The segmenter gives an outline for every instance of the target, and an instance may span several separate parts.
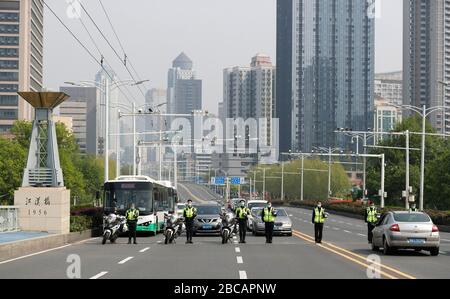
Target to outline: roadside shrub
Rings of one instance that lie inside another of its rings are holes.
[[[89,230],[93,228],[93,224],[92,217],[84,216],[71,216],[70,219],[70,232],[81,232],[87,230]]]

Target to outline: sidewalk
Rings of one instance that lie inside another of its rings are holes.
[[[89,231],[65,234],[51,234],[44,232],[24,232],[26,231],[14,232],[0,233],[0,262],[15,258],[58,247],[84,240],[92,237],[92,232],[90,229]]]
[[[31,239],[39,237],[49,236],[51,234],[49,234],[45,232],[24,232],[21,231],[17,232],[8,232],[0,233],[0,244],[6,244],[4,243],[14,242]]]

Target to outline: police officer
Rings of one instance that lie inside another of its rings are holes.
[[[196,208],[192,206],[192,200],[189,199],[187,202],[187,206],[185,208],[183,212],[183,216],[185,220],[186,229],[186,233],[187,239],[186,244],[193,244],[192,239],[193,234],[194,230],[194,220],[197,215],[197,210]]]
[[[266,243],[272,243],[273,234],[274,226],[276,215],[276,213],[272,206],[273,205],[269,202],[266,207],[262,210],[261,216],[262,220],[265,224]]]
[[[126,217],[128,229],[128,235],[129,241],[128,239],[128,244],[131,244],[131,240],[133,236],[134,245],[135,244],[137,244],[136,239],[136,235],[137,223],[139,215],[139,210],[135,208],[135,204],[131,203],[130,207],[131,208],[126,211]]]
[[[325,209],[322,207],[322,203],[318,202],[317,206],[314,209],[312,215],[312,222],[314,225],[315,236],[315,240],[316,244],[321,244],[322,242],[323,233],[323,229],[326,217]]]
[[[248,218],[251,214],[250,210],[246,207],[245,206],[245,202],[246,201],[242,200],[239,207],[235,209],[235,214],[238,220],[239,228],[239,233],[240,239],[239,243],[246,243],[245,239],[246,237],[247,228],[247,224]]]
[[[373,230],[375,227],[378,220],[377,213],[378,215],[377,209],[375,206],[374,202],[370,202],[370,206],[366,209],[365,216],[365,220],[368,226],[368,241],[370,245],[372,242],[373,234]]]
[[[418,212],[418,209],[416,208],[416,204],[414,203],[410,206],[409,211],[410,212]]]

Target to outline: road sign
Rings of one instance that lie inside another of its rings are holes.
[[[225,177],[212,177],[211,182],[214,185],[225,185]]]
[[[245,184],[245,178],[243,177],[231,177],[230,179],[230,183],[233,185],[241,185]]]

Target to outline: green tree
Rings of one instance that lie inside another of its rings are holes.
[[[314,199],[323,200],[328,198],[328,164],[319,160],[305,160],[304,165],[304,199]],[[273,198],[281,198],[281,177],[282,169],[281,165],[271,165],[269,166],[258,166],[251,171],[258,171],[256,178],[257,182],[256,187],[258,192],[262,192],[263,188],[263,172],[257,168],[266,168],[266,191],[270,193]],[[295,160],[284,164],[284,195],[289,199],[299,199],[301,192],[301,160]],[[351,185],[348,177],[342,165],[338,164],[333,164],[331,173],[332,173],[331,187],[333,196],[339,196],[350,193]],[[248,180],[253,179],[253,175],[249,175]]]
[[[385,190],[388,194],[386,201],[386,205],[395,205],[404,206],[404,199],[402,199],[402,192],[405,188],[406,166],[406,151],[398,149],[376,149],[371,152],[377,154],[384,153],[386,158]],[[445,161],[442,160],[449,151],[449,145],[441,138],[438,137],[426,136],[426,160],[425,177],[426,181],[425,190],[425,204],[432,203],[436,206],[436,201],[440,202],[443,198],[440,196],[434,197],[431,192],[436,185],[449,183],[442,181],[443,176],[437,177],[435,173],[440,173],[440,169]],[[413,195],[419,196],[420,184],[420,166],[421,152],[415,149],[421,149],[421,135],[417,134],[410,134],[410,184],[413,188]],[[380,188],[380,182],[381,166],[379,161],[369,159],[368,166],[367,184],[369,191],[369,195],[377,195]],[[422,119],[418,117],[405,118],[404,121],[396,126],[393,132],[404,132],[408,130],[411,132],[422,132]],[[406,144],[406,136],[397,136],[395,137],[387,137],[378,145],[382,146],[405,148]],[[429,122],[426,127],[427,133],[435,133],[435,131]]]
[[[0,201],[4,201],[8,204],[13,204],[13,199],[14,191],[21,186],[23,172],[26,165],[26,152],[20,144],[16,141],[11,141],[0,138]]]

